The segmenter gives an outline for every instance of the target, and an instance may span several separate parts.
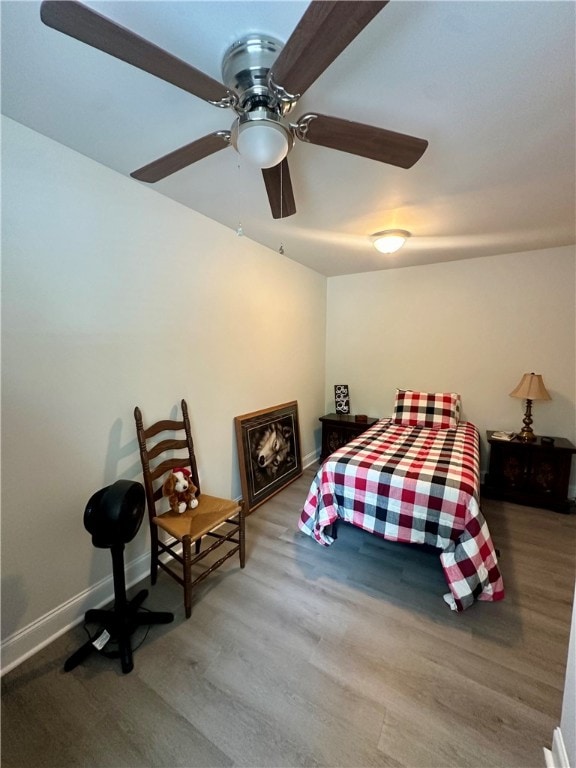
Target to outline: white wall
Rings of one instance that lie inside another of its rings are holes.
[[[324,406],[326,279],[104,167],[8,119],[3,119],[3,154],[2,537],[2,638],[13,641],[27,635],[32,646],[74,616],[95,605],[89,591],[110,574],[110,552],[93,548],[81,517],[91,493],[119,478],[140,479],[140,469],[133,417],[134,405],[140,405],[147,423],[171,415],[183,396],[190,407],[204,491],[240,496],[233,416],[292,400],[298,400],[303,457],[314,455],[319,442],[318,417]],[[146,572],[147,525],[127,548],[126,562],[140,562]],[[10,664],[16,650],[2,661]]]
[[[576,258],[574,246],[507,255],[332,278],[328,279],[326,405],[333,411],[334,401],[333,384],[349,383],[352,412],[384,417],[391,414],[396,387],[428,391],[458,391],[462,397],[464,417],[479,426],[482,437],[487,429],[520,430],[526,402],[508,396],[525,371],[540,373],[553,400],[533,403],[534,430],[538,434],[564,436],[576,444],[575,289]],[[483,436],[483,465],[488,454]],[[573,461],[572,482],[574,486],[576,461]]]

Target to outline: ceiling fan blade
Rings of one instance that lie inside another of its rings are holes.
[[[403,168],[410,168],[420,159],[428,145],[428,141],[408,135],[330,116],[313,114],[304,116],[299,120],[295,135],[304,141],[361,156]]]
[[[280,86],[290,94],[301,96],[390,0],[313,0],[299,22],[273,65],[271,77],[274,83]]]
[[[274,219],[285,218],[296,213],[296,209],[288,163],[286,158],[282,162],[272,168],[262,169],[263,176],[272,214]]]
[[[200,98],[210,102],[228,102],[235,97],[224,85],[131,31],[75,0],[44,0],[41,5],[41,19],[46,25],[143,70],[184,90]]]
[[[166,155],[131,173],[131,177],[143,182],[154,183],[216,152],[229,146],[230,135],[229,131],[219,131],[205,136]]]

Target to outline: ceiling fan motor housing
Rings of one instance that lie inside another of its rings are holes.
[[[222,77],[224,85],[239,94],[239,105],[240,111],[248,111],[256,107],[273,107],[276,100],[272,93],[268,84],[268,74],[284,45],[274,37],[257,34],[251,34],[245,36],[234,43],[229,47],[224,55],[222,63]]]

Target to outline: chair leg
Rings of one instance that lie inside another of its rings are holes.
[[[243,568],[245,567],[245,510],[244,503],[242,500],[241,505],[241,509],[239,513],[239,551],[240,567]]]
[[[191,614],[191,539],[190,536],[184,536],[182,540],[183,572],[184,602],[186,618],[190,618]]]
[[[151,584],[154,585],[156,584],[158,572],[158,531],[156,526],[151,526],[151,567],[150,574]]]

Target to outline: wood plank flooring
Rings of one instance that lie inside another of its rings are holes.
[[[437,555],[411,547],[382,541],[349,526],[341,526],[336,544],[326,549],[296,531],[298,515],[313,475],[313,468],[254,513],[247,520],[247,565],[243,572],[233,560],[197,588],[191,620],[184,620],[180,587],[162,573],[145,604],[151,610],[173,610],[177,617],[172,625],[153,626],[134,653],[135,671],[123,676],[118,662],[95,653],[69,674],[62,671],[63,661],[87,639],[79,626],[6,675],[2,681],[2,764],[4,768],[128,767],[185,766],[307,767],[328,766],[411,768],[536,768],[544,765],[542,753],[560,719],[576,562],[576,517],[489,500],[482,507],[500,554],[507,597],[502,603],[478,603],[462,614],[452,613],[441,597],[447,590]]]

